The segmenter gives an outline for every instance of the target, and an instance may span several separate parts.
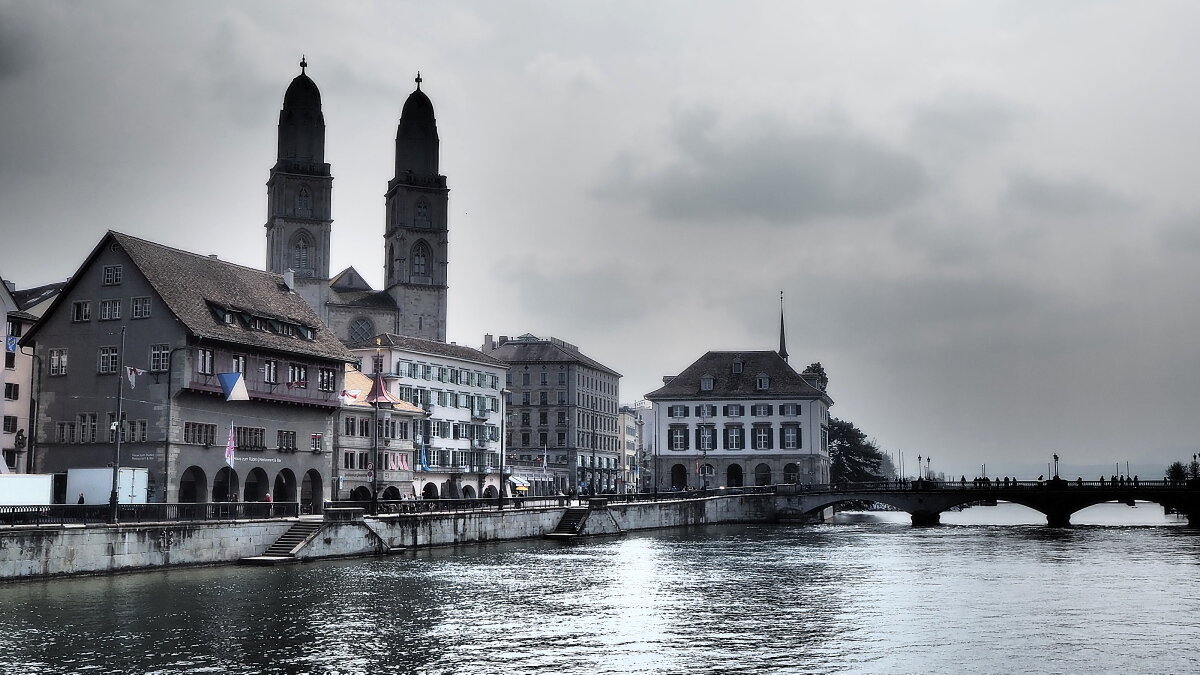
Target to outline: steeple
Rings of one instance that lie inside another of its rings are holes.
[[[786,362],[788,359],[788,354],[786,348],[785,330],[784,309],[784,293],[781,289],[780,296],[780,318],[779,341],[779,348],[778,353]]]
[[[433,106],[429,98],[420,88],[423,80],[418,72],[415,80],[417,87],[410,95],[404,104],[398,126],[396,140],[396,178],[408,173],[420,176],[433,176],[438,174],[439,140]]]

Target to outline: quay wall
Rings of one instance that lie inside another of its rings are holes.
[[[210,522],[180,522],[127,525],[47,526],[0,528],[0,581],[78,575],[115,573],[175,566],[226,564],[261,554],[293,525],[297,519],[275,519],[256,521]],[[460,512],[386,515],[350,520],[325,521],[317,535],[296,554],[301,560],[381,554],[400,549],[461,545],[542,537],[555,529],[565,512],[565,506],[540,506]],[[665,501],[606,504],[601,499],[594,502],[581,531],[582,536],[611,535],[629,531],[736,522],[761,522],[774,520],[774,497],[761,495],[742,495]]]

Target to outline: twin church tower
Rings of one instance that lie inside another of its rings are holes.
[[[301,72],[287,88],[279,118],[277,159],[267,183],[268,202],[266,266],[269,273],[294,274],[294,287],[339,339],[351,345],[385,332],[440,341],[446,341],[448,234],[448,190],[445,176],[439,173],[439,141],[432,102],[422,90],[419,73],[416,79],[417,87],[404,103],[395,141],[395,174],[385,190],[385,290],[374,291],[352,266],[331,277],[330,262],[332,176],[325,158],[325,126],[319,88],[305,72],[308,63],[300,61]]]

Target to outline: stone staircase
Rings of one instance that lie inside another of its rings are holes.
[[[590,510],[586,507],[568,507],[562,518],[553,532],[546,534],[546,538],[559,538],[566,539],[578,537],[586,521]]]
[[[323,521],[319,519],[302,519],[294,524],[282,535],[261,555],[241,559],[240,563],[250,565],[273,565],[299,562],[297,555],[298,551],[318,534],[323,525]]]

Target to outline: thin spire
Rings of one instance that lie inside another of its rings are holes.
[[[421,82],[423,81],[419,71],[418,72],[416,76],[415,81],[417,85],[417,90],[419,91],[421,86]]]
[[[781,289],[780,296],[780,321],[779,344],[779,354],[786,362],[788,359],[788,354],[786,348],[785,332],[784,309],[784,293]]]
[[[305,74],[305,70],[307,66],[306,57],[306,56],[302,54],[302,58],[300,62],[300,66],[302,70],[302,74]]]

